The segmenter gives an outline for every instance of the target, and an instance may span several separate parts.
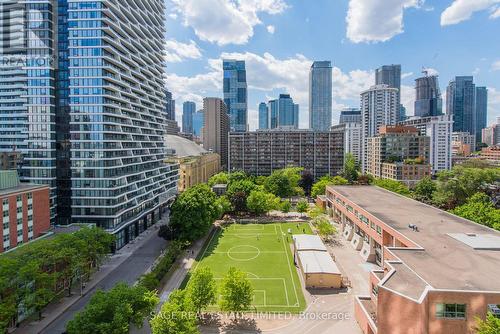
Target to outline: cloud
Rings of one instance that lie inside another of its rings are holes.
[[[178,16],[176,13],[171,13],[168,15],[171,19],[176,20]]]
[[[282,0],[246,0],[242,1],[226,0],[172,0],[176,10],[183,18],[184,25],[193,28],[195,33],[201,40],[206,41],[220,45],[235,44],[245,44],[253,36],[254,30],[254,26],[262,23],[259,17],[260,13],[275,15],[284,11],[289,6]]]
[[[436,76],[440,74],[439,73],[436,69],[432,68],[425,68],[425,66],[422,70],[422,71],[426,71],[428,75],[432,76]]]
[[[463,21],[469,20],[473,14],[473,13],[489,9],[489,10],[493,11],[489,18],[493,19],[499,17],[500,17],[500,9],[494,5],[500,3],[500,0],[455,0],[452,4],[443,11],[441,15],[441,26],[457,24]]]
[[[368,42],[384,42],[389,40],[393,37],[403,32],[403,14],[404,10],[413,7],[418,8],[423,4],[424,0],[350,0],[349,7],[346,19],[347,25],[347,36],[353,43]]]
[[[500,116],[500,91],[492,87],[488,87],[488,124],[491,124],[496,123],[496,118]]]
[[[285,92],[290,93],[295,102],[300,105],[300,127],[307,128],[309,118],[308,111],[309,107],[308,92],[309,72],[312,60],[300,54],[288,58],[280,59],[269,53],[259,54],[247,52],[245,53],[222,53],[219,58],[209,59],[207,72],[193,76],[181,76],[174,74],[167,75],[167,86],[173,93],[179,107],[183,101],[190,100],[201,103],[204,96],[222,96],[222,58],[231,58],[245,60],[249,87],[249,96],[253,95],[257,91],[262,92],[266,99],[276,98],[279,93]],[[359,107],[359,95],[361,91],[370,87],[374,82],[374,71],[356,70],[345,72],[335,66],[332,71],[333,75],[333,104],[334,122],[338,117],[338,111],[347,106]],[[249,123],[251,129],[255,129],[257,125],[257,112],[256,106],[249,105]]]
[[[492,63],[491,67],[492,71],[500,71],[500,59]]]
[[[184,43],[177,41],[173,39],[168,39],[165,44],[165,60],[168,62],[180,62],[186,59],[198,59],[202,57],[202,54],[196,43],[192,40],[188,43]]]
[[[269,25],[267,26],[267,30],[270,34],[274,34],[275,32],[275,26],[271,25]]]
[[[408,72],[407,73],[403,73],[402,72],[401,79],[405,79],[410,77],[413,76],[414,73],[412,72]]]
[[[406,85],[401,85],[401,103],[406,109],[406,115],[409,116],[413,116],[414,114],[415,91],[415,88],[412,86]]]

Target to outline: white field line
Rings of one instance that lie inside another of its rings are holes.
[[[290,278],[292,282],[294,290],[296,301],[298,305],[299,303],[299,301],[296,289],[294,278],[290,262],[287,256],[285,256],[289,269],[290,274]],[[287,247],[289,247],[285,242],[283,237],[282,240],[284,247],[285,252],[287,252],[286,246]],[[280,229],[283,235],[283,232],[280,224]]]

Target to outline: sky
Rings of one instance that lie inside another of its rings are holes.
[[[197,109],[201,109],[203,97],[222,97],[222,58],[234,58],[246,61],[248,92],[248,114],[250,130],[256,129],[258,122],[258,104],[277,97],[281,93],[289,93],[300,108],[299,124],[301,128],[308,128],[308,82],[309,68],[314,60],[331,60],[333,67],[333,124],[337,124],[341,108],[359,106],[359,94],[374,84],[374,70],[381,65],[402,64],[402,102],[410,116],[414,114],[414,81],[424,69],[437,74],[444,100],[447,83],[457,75],[473,75],[476,86],[488,86],[488,124],[493,123],[500,114],[500,0],[166,0],[167,9],[166,24],[166,84],[176,100],[176,117],[180,124],[183,102],[188,100],[197,103]]]

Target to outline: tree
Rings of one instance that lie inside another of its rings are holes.
[[[429,202],[432,200],[434,192],[435,192],[437,188],[436,184],[432,181],[430,177],[426,177],[421,180],[415,185],[414,194],[415,199],[416,199],[423,202]]]
[[[186,292],[185,290],[174,290],[171,294],[168,301],[162,305],[160,312],[153,317],[150,322],[152,334],[198,334],[199,332],[197,325],[197,318],[193,311],[192,306],[185,296]]]
[[[23,282],[22,288],[23,302],[25,309],[32,309],[39,314],[37,315],[40,321],[42,318],[42,309],[51,302],[55,295],[53,288],[57,274],[42,271],[40,260],[36,259],[33,259],[21,267],[19,274],[21,283]]]
[[[139,284],[141,285],[150,291],[153,291],[157,289],[160,283],[154,272],[150,272],[142,275],[139,280]]]
[[[231,267],[221,283],[220,290],[221,298],[219,303],[222,310],[234,313],[238,316],[242,312],[250,308],[253,292],[253,288],[250,281],[247,277],[246,273],[235,268]]]
[[[307,211],[309,207],[309,203],[305,200],[301,200],[297,203],[296,208],[297,212],[302,213],[308,212]]]
[[[299,182],[301,179],[301,174],[302,168],[292,167],[274,171],[266,180],[264,186],[266,191],[271,193],[279,197],[289,197],[294,196],[298,193],[300,193],[299,188]]]
[[[211,188],[212,187],[217,184],[228,184],[229,182],[229,174],[226,172],[221,172],[219,173],[214,175],[209,179],[208,184]]]
[[[344,168],[342,174],[343,177],[350,183],[352,183],[358,179],[358,171],[359,169],[355,158],[353,154],[351,153],[347,153],[345,157]]]
[[[216,283],[212,272],[209,267],[204,267],[206,268],[197,269],[192,275],[187,286],[186,292],[186,296],[191,302],[194,309],[197,313],[199,315],[203,309],[205,309],[210,305],[216,302],[216,291],[217,293]]]
[[[283,213],[287,213],[290,212],[291,208],[291,204],[289,200],[285,200],[281,202],[281,210]]]
[[[229,184],[233,183],[234,182],[246,180],[249,180],[249,178],[247,174],[243,171],[235,171],[230,173],[228,178]]]
[[[482,319],[478,318],[476,318],[477,325],[476,332],[478,334],[496,334],[500,333],[500,319],[496,317],[490,312],[489,311],[486,317],[486,320],[483,321]]]
[[[246,211],[247,207],[246,206],[246,201],[251,192],[252,191],[258,188],[253,182],[247,179],[237,180],[230,183],[228,187],[226,192],[226,196],[228,197],[232,204],[235,211]]]
[[[278,209],[280,204],[280,199],[272,194],[264,191],[255,190],[250,193],[247,199],[246,205],[250,212],[257,214],[261,214],[266,213],[274,209]]]
[[[306,196],[310,196],[311,194],[312,187],[314,183],[314,177],[312,173],[308,170],[304,170],[301,175],[301,179],[299,183],[299,186],[303,189]]]
[[[317,217],[319,218],[314,219],[313,224],[316,228],[318,230],[318,234],[322,237],[327,239],[329,238],[337,232],[336,228],[325,218],[321,217]]]
[[[123,283],[119,283],[114,288],[107,292],[101,290],[96,292],[92,297],[85,309],[77,314],[74,319],[69,322],[67,326],[67,334],[106,334],[110,333],[117,334],[125,334],[129,333],[130,324],[141,327],[145,318],[149,316],[159,301],[159,299],[154,292],[149,291],[141,285],[130,287]]]
[[[346,185],[349,183],[348,180],[340,176],[330,177],[332,176],[325,176],[321,178],[313,185],[311,195],[314,199],[315,198],[319,195],[325,195],[326,191],[326,187],[329,185]]]
[[[219,217],[221,217],[225,214],[231,212],[233,209],[232,204],[228,197],[226,195],[222,195],[224,196],[220,196],[217,200],[216,203],[219,209]]]
[[[450,212],[462,217],[476,222],[477,223],[500,230],[500,210],[496,209],[492,203],[490,197],[486,194],[481,192],[475,194],[469,198],[465,204],[457,207]]]
[[[412,194],[411,193],[409,189],[406,185],[401,182],[389,179],[375,179],[374,184],[375,185],[388,190],[399,194],[404,196],[408,196]]]
[[[200,184],[190,188],[178,196],[171,208],[171,212],[170,225],[174,231],[175,235],[180,239],[189,241],[193,241],[198,239],[206,234],[213,223],[220,215],[220,210],[217,204],[217,198],[215,194],[207,185]]]

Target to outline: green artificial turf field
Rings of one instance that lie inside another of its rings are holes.
[[[234,224],[218,230],[212,237],[207,246],[202,252],[198,263],[194,266],[194,270],[201,267],[210,267],[218,282],[226,274],[230,267],[235,267],[247,273],[254,288],[253,310],[260,311],[297,312],[304,310],[306,305],[296,267],[293,262],[293,256],[290,246],[292,242],[292,234],[312,233],[308,223],[300,223],[297,229],[297,223],[277,223],[273,224]],[[292,233],[288,234],[289,228]]]

